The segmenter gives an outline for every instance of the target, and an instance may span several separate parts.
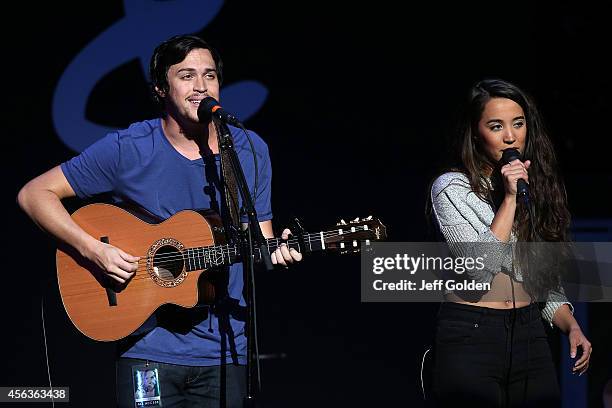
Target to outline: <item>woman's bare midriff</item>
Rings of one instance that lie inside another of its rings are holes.
[[[491,282],[491,288],[478,302],[471,302],[461,298],[454,293],[450,293],[444,296],[446,301],[496,309],[511,309],[514,307],[518,308],[528,306],[531,302],[530,297],[525,290],[522,283],[515,281],[513,282],[514,290],[514,303],[512,293],[512,284],[509,276],[502,273],[497,273]]]

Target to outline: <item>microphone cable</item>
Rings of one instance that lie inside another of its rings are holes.
[[[46,365],[47,371],[50,390],[51,399],[52,403],[52,407],[55,408],[55,403],[53,395],[53,389],[51,377],[50,372],[50,366],[49,362],[48,351],[46,331],[45,325],[44,308],[44,297],[45,296],[41,295],[41,318],[43,334],[44,345],[46,361]]]
[[[254,202],[256,199],[258,187],[258,177],[259,179],[258,170],[257,156],[252,139],[247,129],[242,125],[240,128],[246,136],[249,143],[253,158],[254,166],[254,187],[252,195]]]
[[[526,367],[526,374],[523,392],[523,404],[524,406],[527,396],[529,377],[530,355],[530,336],[532,320],[532,309],[531,305],[533,301],[532,293],[529,293],[530,299],[530,305],[528,321],[526,358],[527,362]],[[529,216],[529,222],[531,235],[535,240],[535,242],[542,242],[541,237],[538,232],[535,225],[535,210],[534,205],[532,201],[528,201],[524,204],[526,204],[528,210]],[[523,276],[523,280],[525,279]]]

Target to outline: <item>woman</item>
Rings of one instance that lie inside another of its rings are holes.
[[[559,388],[541,317],[568,335],[572,359],[581,351],[572,369],[573,373],[582,374],[587,370],[592,348],[573,316],[571,307],[560,285],[557,270],[529,274],[529,268],[521,268],[511,248],[505,243],[542,241],[563,242],[568,240],[569,215],[564,186],[557,173],[555,155],[539,114],[531,98],[513,84],[500,80],[485,80],[476,84],[471,90],[465,117],[460,169],[443,174],[433,182],[431,194],[433,213],[440,231],[455,253],[467,250],[470,246],[457,243],[470,243],[473,251],[481,243],[495,249],[487,253],[485,268],[467,277],[477,281],[490,283],[490,290],[474,298],[451,292],[446,294],[438,316],[433,371],[433,390],[436,402],[441,406],[462,406],[463,401],[475,407],[536,406],[559,406]],[[529,204],[517,199],[517,181],[524,179],[529,185]],[[522,158],[499,164],[506,149],[516,149]],[[532,300],[543,298],[547,301],[541,310]]]

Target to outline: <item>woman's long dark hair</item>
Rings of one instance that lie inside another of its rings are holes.
[[[522,160],[531,160],[529,171],[529,191],[532,219],[529,210],[522,202],[518,204],[513,229],[519,242],[567,242],[569,237],[570,214],[568,209],[565,186],[558,173],[557,162],[551,141],[544,127],[542,119],[531,97],[512,83],[497,79],[487,79],[479,82],[472,87],[463,121],[461,155],[463,170],[469,179],[473,191],[481,198],[497,208],[503,198],[505,191],[498,163],[494,163],[485,153],[478,129],[478,124],[487,102],[493,98],[507,98],[517,103],[523,110],[526,119],[527,137]],[[559,286],[559,274],[552,267],[547,270],[536,274],[523,273],[525,288],[533,295],[539,295]],[[487,169],[493,169],[490,185],[486,179]]]

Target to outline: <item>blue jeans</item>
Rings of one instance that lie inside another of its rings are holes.
[[[142,366],[148,363],[149,367],[158,368],[162,408],[181,407],[228,408],[242,408],[244,399],[246,395],[246,367],[230,364],[223,366],[184,366],[130,358],[119,358],[116,363],[117,401],[120,408],[135,408],[132,366]]]

